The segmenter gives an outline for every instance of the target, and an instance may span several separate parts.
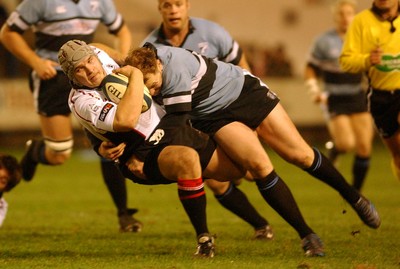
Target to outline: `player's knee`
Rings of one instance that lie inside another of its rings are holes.
[[[179,151],[179,157],[178,162],[179,166],[184,167],[193,166],[194,164],[198,164],[200,161],[198,153],[193,149],[188,147],[182,147]]]
[[[225,193],[228,189],[230,185],[230,182],[221,182],[211,179],[207,180],[206,179],[205,183],[212,191],[214,194],[215,195],[221,195]]]
[[[342,153],[346,153],[352,151],[355,147],[355,142],[350,140],[348,140],[344,141],[336,142],[335,145],[336,150]]]
[[[57,141],[46,139],[45,140],[46,151],[48,152],[48,160],[50,164],[55,165],[59,165],[65,163],[70,157],[72,152],[73,146],[73,139],[70,139],[61,141]]]
[[[250,174],[252,178],[262,178],[269,174],[273,169],[273,167],[271,163],[265,160],[263,160],[259,158],[252,158],[248,161],[250,162],[245,166]]]
[[[314,160],[314,152],[310,146],[307,150],[301,150],[303,149],[296,150],[292,150],[290,156],[284,159],[289,162],[301,168],[303,168],[310,167],[312,164]]]

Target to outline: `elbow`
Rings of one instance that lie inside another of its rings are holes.
[[[115,132],[127,132],[133,130],[137,124],[138,119],[136,118],[120,118],[116,117],[113,124],[113,128]]]

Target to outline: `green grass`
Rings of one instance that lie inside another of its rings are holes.
[[[77,150],[67,164],[57,167],[39,166],[35,179],[30,183],[23,182],[13,191],[5,194],[9,207],[9,212],[0,232],[0,268],[179,268],[335,268],[355,268],[359,269],[374,268],[400,268],[400,206],[399,183],[391,174],[388,151],[378,142],[374,149],[371,168],[364,190],[365,195],[373,200],[381,215],[382,225],[377,231],[364,226],[356,215],[337,193],[294,166],[286,164],[274,154],[270,153],[277,171],[290,187],[306,220],[324,241],[327,255],[322,258],[305,258],[300,245],[300,240],[294,230],[285,222],[265,203],[252,183],[244,182],[240,187],[248,196],[254,205],[272,224],[276,238],[269,242],[255,242],[250,240],[253,232],[250,226],[220,206],[208,191],[208,217],[210,230],[217,235],[217,253],[214,259],[196,259],[191,256],[195,250],[195,237],[194,232],[177,198],[176,185],[148,187],[128,182],[130,205],[140,209],[137,216],[144,224],[144,230],[139,234],[119,233],[115,209],[101,177],[98,160],[93,154]],[[340,170],[350,179],[351,156],[340,159]],[[14,151],[15,156],[21,157],[22,151]]]

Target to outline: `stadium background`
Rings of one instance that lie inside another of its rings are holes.
[[[278,1],[268,0],[238,1],[216,0],[191,0],[191,16],[201,17],[215,21],[225,27],[241,44],[245,50],[249,61],[255,74],[263,78],[266,83],[281,97],[282,103],[291,117],[302,133],[311,142],[328,139],[323,117],[320,108],[312,104],[305,92],[302,79],[302,72],[310,44],[316,35],[328,29],[333,25],[330,12],[330,5],[333,0],[282,0]],[[17,61],[11,61],[5,57],[5,50],[0,48],[0,128],[0,146],[21,146],[26,138],[39,132],[38,119],[34,111],[26,77],[28,70],[25,66]],[[143,38],[153,29],[159,25],[161,21],[157,8],[158,0],[114,0],[116,4],[132,31],[133,44],[138,45]],[[112,39],[107,33],[105,27],[101,27],[96,35],[96,41],[112,45]],[[13,10],[20,0],[2,0],[3,4],[7,11]],[[76,123],[76,144],[81,145],[85,143],[80,129]],[[359,10],[366,8],[370,5],[370,1],[359,1]],[[32,45],[32,35],[29,31],[25,35]]]

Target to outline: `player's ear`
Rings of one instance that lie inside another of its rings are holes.
[[[163,71],[163,66],[160,60],[158,58],[156,61],[157,65],[157,69],[161,72]]]

